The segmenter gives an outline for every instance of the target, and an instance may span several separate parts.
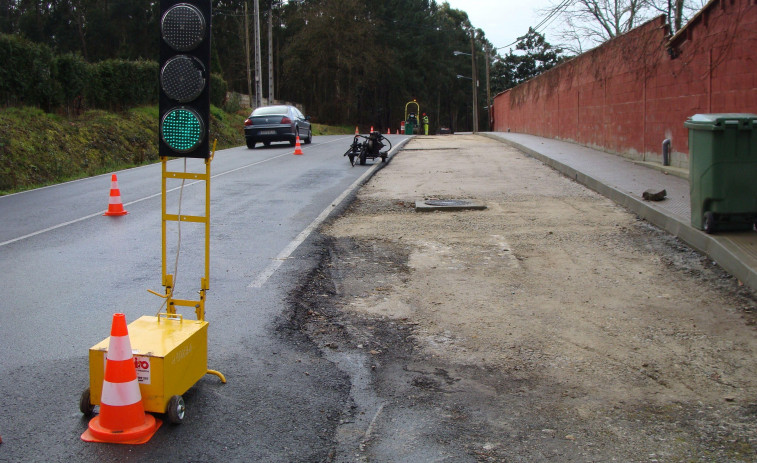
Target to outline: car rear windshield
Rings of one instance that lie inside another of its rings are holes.
[[[284,106],[274,106],[272,107],[266,107],[258,108],[253,111],[252,116],[280,115],[287,115],[287,108]]]

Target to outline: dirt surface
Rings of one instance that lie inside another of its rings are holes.
[[[757,344],[755,295],[703,256],[606,199],[506,145],[479,136],[417,137],[362,188],[348,211],[323,229],[323,261],[298,296],[297,324],[352,378],[354,407],[344,411],[333,461],[757,461]],[[488,207],[482,211],[416,213],[416,199],[481,199]]]

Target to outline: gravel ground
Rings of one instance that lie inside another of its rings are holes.
[[[322,263],[291,301],[295,310],[291,322],[321,347],[324,356],[351,376],[353,406],[343,412],[331,461],[526,461],[756,461],[757,369],[757,297],[705,257],[618,206],[507,145],[478,136],[417,137],[365,186],[345,213],[321,230]],[[416,199],[482,199],[487,210],[421,213],[414,210]]]

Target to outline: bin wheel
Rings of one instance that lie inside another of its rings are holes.
[[[173,424],[180,424],[183,420],[185,416],[185,409],[186,411],[185,403],[182,397],[183,396],[175,395],[170,398],[168,404],[166,413],[168,421]]]
[[[710,211],[704,212],[703,221],[703,226],[705,233],[710,234],[715,233],[716,229],[716,219],[714,213]]]
[[[90,389],[86,388],[82,393],[80,397],[79,408],[81,412],[84,416],[88,418],[94,416],[94,410],[95,406],[91,404],[91,398]]]

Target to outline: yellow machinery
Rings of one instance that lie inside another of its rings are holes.
[[[162,278],[165,294],[148,291],[165,299],[166,313],[160,313],[155,316],[143,316],[127,326],[140,388],[141,396],[145,411],[156,413],[165,413],[169,422],[180,423],[185,416],[185,407],[182,395],[207,373],[214,374],[225,384],[226,379],[220,372],[207,369],[207,342],[208,322],[204,321],[206,292],[209,288],[210,187],[210,169],[211,157],[205,160],[206,174],[167,171],[167,159],[162,157]],[[166,231],[168,221],[203,223],[205,228],[204,276],[201,280],[199,300],[183,300],[173,298],[174,275],[167,273],[166,264],[167,258]],[[206,189],[205,216],[168,214],[166,209],[167,179],[174,179],[204,181]],[[80,402],[80,411],[89,417],[100,403],[109,337],[89,349],[90,385],[83,393]],[[176,306],[194,307],[197,320],[186,319],[176,312]]]
[[[404,125],[406,134],[413,134],[415,130],[419,128],[420,114],[420,108],[418,103],[416,99],[414,99],[406,103],[405,110],[405,114]],[[415,105],[417,111],[408,113],[408,107],[411,105]],[[410,116],[413,115],[413,117]]]

